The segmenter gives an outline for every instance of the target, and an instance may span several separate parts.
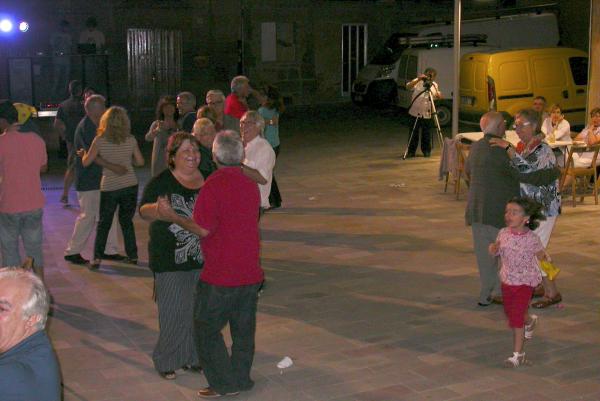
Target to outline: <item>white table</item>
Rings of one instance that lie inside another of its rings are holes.
[[[460,139],[464,139],[468,140],[472,142],[476,142],[483,138],[484,134],[483,132],[469,132],[467,133],[461,133],[457,134],[456,138],[460,140]],[[505,133],[505,138],[509,142],[514,146],[516,146],[520,140],[515,130],[511,131],[507,130]]]
[[[484,135],[483,132],[470,132],[466,133],[461,133],[457,134],[456,139],[464,139],[468,140],[472,142],[476,142],[483,138]],[[505,133],[505,139],[509,142],[514,146],[516,146],[520,140],[518,136],[514,130],[506,130]],[[574,143],[571,141],[556,141],[551,143],[547,141],[545,142],[553,149],[566,147],[571,145]]]

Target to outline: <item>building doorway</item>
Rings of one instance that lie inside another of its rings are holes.
[[[180,89],[181,83],[182,48],[182,32],[177,30],[151,29],[128,29],[127,34],[128,69],[128,79],[130,99],[130,104],[134,110],[144,112],[153,111],[160,97],[167,94],[174,95]]]
[[[349,96],[352,88],[352,84],[361,68],[367,64],[367,43],[368,39],[367,24],[344,24],[342,27],[342,79],[341,88],[342,96]]]

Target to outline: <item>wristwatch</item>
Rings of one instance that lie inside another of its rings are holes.
[[[508,151],[511,147],[511,146],[509,143],[504,149],[506,150],[504,151]]]

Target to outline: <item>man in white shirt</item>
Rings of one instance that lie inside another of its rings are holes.
[[[429,86],[431,94],[434,99],[441,99],[442,97],[438,84],[434,81],[438,71],[432,68],[426,68],[424,73],[407,83],[406,87],[413,90],[413,102],[409,110],[409,114],[413,117],[411,127],[414,127],[414,133],[410,140],[406,157],[415,157],[416,150],[419,142],[419,135],[421,138],[421,150],[425,157],[430,157],[432,144],[431,141],[431,129],[433,129],[432,111],[432,107],[429,94],[426,90],[426,84]]]
[[[260,114],[256,111],[248,111],[242,117],[240,121],[240,129],[243,142],[245,149],[245,159],[243,165],[243,170],[246,175],[253,179],[258,183],[261,197],[261,209],[265,210],[270,208],[269,197],[271,187],[273,170],[275,163],[275,153],[269,143],[263,136],[263,132],[265,124],[264,120]]]

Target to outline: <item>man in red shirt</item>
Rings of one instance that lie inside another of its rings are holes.
[[[206,181],[197,199],[193,214],[195,230],[202,238],[201,245],[204,256],[204,266],[198,286],[194,316],[199,356],[209,387],[199,391],[197,395],[207,398],[236,394],[240,391],[250,390],[255,385],[249,376],[254,354],[258,291],[264,276],[259,263],[259,241],[258,218],[260,203],[260,194],[256,183],[244,175],[242,168],[244,149],[238,134],[232,131],[223,131],[216,136],[213,145],[213,156],[218,168]],[[220,331],[229,323],[233,342],[230,357]]]
[[[225,101],[225,106],[224,113],[233,117],[239,120],[249,109],[247,100],[251,94],[258,102],[262,104],[264,97],[256,90],[251,87],[249,83],[249,79],[245,76],[240,75],[233,78],[231,82],[231,94],[228,95]]]
[[[34,132],[27,132],[24,126],[17,124],[18,112],[9,100],[0,101],[0,244],[2,259],[2,266],[16,266],[21,264],[23,260],[19,253],[19,238],[22,239],[26,256],[34,258],[34,270],[43,279],[43,258],[42,245],[43,235],[42,218],[45,199],[41,189],[40,173],[47,171],[47,158],[45,142]]]

